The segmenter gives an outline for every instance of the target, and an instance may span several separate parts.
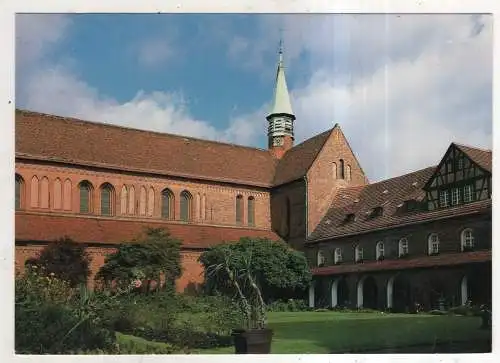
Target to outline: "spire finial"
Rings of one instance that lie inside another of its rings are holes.
[[[279,49],[279,60],[281,66],[283,62],[283,29],[281,26],[280,30],[280,34]]]

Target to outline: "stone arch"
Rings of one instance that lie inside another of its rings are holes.
[[[378,306],[378,288],[375,280],[373,276],[369,275],[365,275],[359,279],[357,286],[357,308],[363,308],[376,309]]]
[[[405,274],[399,273],[392,276],[388,279],[387,285],[386,296],[387,300],[386,304],[387,308],[388,308],[395,312],[405,312],[409,311],[412,307],[412,303],[411,286],[409,278]]]
[[[338,277],[333,280],[331,284],[330,291],[331,297],[330,302],[331,300],[331,307],[345,307],[348,305],[349,295],[349,291],[347,282],[346,278],[342,276],[343,277]]]

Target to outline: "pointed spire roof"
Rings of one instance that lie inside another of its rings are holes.
[[[269,116],[276,114],[286,114],[294,116],[291,105],[290,98],[287,86],[284,67],[283,56],[282,41],[280,41],[279,58],[278,66],[276,76],[276,80],[275,87],[273,104]]]

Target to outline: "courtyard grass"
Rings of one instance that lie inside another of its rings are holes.
[[[277,312],[269,313],[269,325],[274,331],[272,347],[272,353],[277,354],[285,353],[298,354],[317,354],[359,352],[422,345],[430,346],[441,343],[454,344],[456,349],[457,343],[466,343],[474,347],[475,341],[485,346],[491,338],[491,331],[478,329],[482,321],[477,317],[453,316],[452,315],[438,316],[423,314],[414,315],[404,314],[360,313],[329,312]],[[226,347],[214,349],[198,350],[192,353],[201,354],[234,354],[234,347]]]

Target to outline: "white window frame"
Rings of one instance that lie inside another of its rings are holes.
[[[474,236],[473,230],[470,228],[465,228],[461,233],[461,250],[464,251],[466,247],[469,248],[474,248],[475,241]]]
[[[340,248],[336,248],[334,251],[334,262],[335,264],[343,262],[342,261],[342,249]]]
[[[460,202],[460,188],[453,188],[451,191],[451,205],[458,205]]]
[[[319,250],[317,254],[317,266],[320,267],[325,265],[326,259],[324,254],[323,251]]]
[[[472,185],[468,184],[464,186],[463,197],[464,202],[469,202],[473,201],[473,189]]]
[[[377,260],[381,257],[385,257],[385,249],[383,241],[379,241],[376,245],[376,256]]]
[[[408,254],[409,252],[409,246],[408,239],[405,237],[401,238],[399,241],[398,247],[399,245],[398,252],[398,256],[401,257]]]
[[[440,245],[439,237],[437,233],[433,233],[429,235],[428,240],[428,254],[431,255],[439,253],[439,249]]]
[[[442,207],[448,207],[449,205],[449,191],[447,190],[440,190],[439,193],[439,206]]]
[[[363,259],[363,248],[359,246],[356,246],[355,251],[355,261],[358,262],[362,261]]]

